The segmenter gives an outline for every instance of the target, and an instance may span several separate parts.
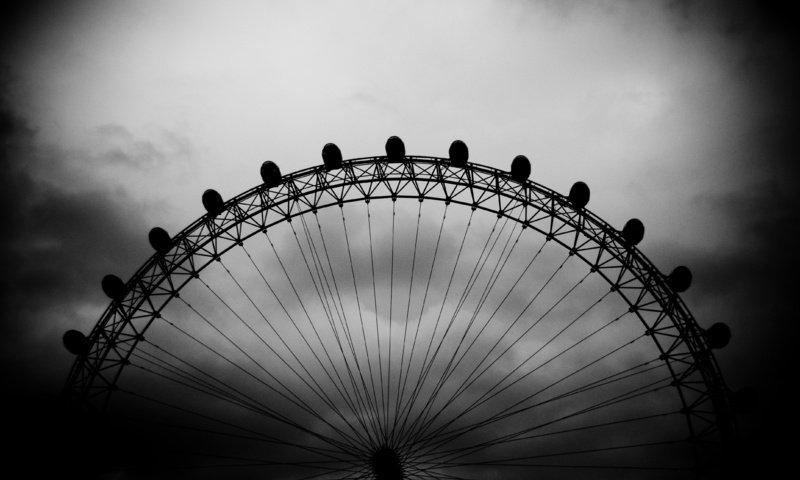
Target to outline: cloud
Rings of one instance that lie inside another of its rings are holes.
[[[137,171],[151,171],[159,169],[172,162],[186,162],[192,154],[192,147],[190,141],[184,136],[163,129],[152,133],[149,139],[140,138],[124,126],[117,124],[104,124],[96,128],[96,146],[93,155],[93,160],[99,164],[109,163],[121,165]]]
[[[2,218],[5,234],[0,238],[4,271],[1,279],[3,316],[0,354],[4,368],[14,365],[10,378],[23,391],[48,391],[61,383],[55,377],[66,375],[71,359],[61,345],[61,336],[66,329],[75,328],[86,331],[91,327],[92,315],[97,315],[107,301],[100,293],[99,282],[104,274],[114,272],[123,277],[134,270],[136,263],[148,255],[145,239],[147,228],[141,210],[123,191],[106,189],[101,185],[94,185],[87,189],[65,189],[39,179],[37,172],[51,165],[57,165],[68,152],[43,145],[39,142],[36,129],[10,100],[8,93],[14,89],[13,82],[7,78],[2,87],[2,107],[0,111],[2,130],[0,166],[0,194],[3,206]]]
[[[795,34],[796,23],[800,10],[795,2],[787,0],[766,0],[703,1],[689,0],[671,0],[663,3],[665,7],[686,25],[696,25],[706,28],[710,28],[731,37],[743,37],[751,35],[761,36],[775,34]]]
[[[85,9],[69,9],[60,2],[16,3],[2,14],[3,46],[35,67],[29,83],[46,83],[51,95],[36,95],[57,115],[33,117],[18,98],[15,84],[5,87],[0,127],[3,143],[1,195],[6,234],[3,239],[3,365],[21,364],[10,376],[20,390],[61,383],[70,359],[59,343],[65,328],[89,329],[107,301],[97,287],[101,275],[112,271],[125,278],[150,252],[144,240],[147,229],[142,199],[175,186],[174,178],[151,181],[166,164],[193,155],[190,139],[165,129],[141,127],[156,116],[167,125],[196,122],[187,129],[218,150],[231,170],[245,170],[228,160],[262,155],[265,140],[271,154],[301,157],[309,136],[318,127],[353,151],[380,152],[383,130],[409,130],[409,146],[448,145],[430,132],[473,133],[475,160],[483,162],[509,157],[504,149],[531,148],[542,153],[543,145],[555,144],[553,158],[568,158],[569,175],[597,173],[608,193],[629,179],[657,178],[652,190],[662,192],[669,207],[677,198],[721,227],[709,242],[680,242],[668,234],[647,250],[693,268],[696,282],[686,297],[702,325],[726,320],[734,327],[733,345],[718,354],[731,387],[752,384],[770,389],[768,411],[781,412],[784,405],[774,363],[789,362],[788,338],[793,338],[791,275],[798,268],[793,246],[797,222],[795,148],[797,113],[786,106],[796,102],[798,78],[792,43],[797,9],[788,2],[685,2],[663,2],[664,10],[628,2],[527,2],[522,15],[506,7],[471,10],[441,3],[436,11],[418,9],[368,15],[317,15],[319,26],[299,30],[286,27],[309,18],[307,7],[263,17],[245,9],[222,8],[215,14],[202,16],[203,8],[193,8],[191,15],[153,14],[133,18],[116,10],[101,22]],[[41,118],[88,134],[71,147],[43,142]],[[694,162],[704,163],[703,196],[675,195],[686,188],[663,178],[683,178]],[[661,176],[652,154],[655,145],[680,160],[670,165],[683,175]],[[216,182],[225,180],[218,161],[204,164]],[[340,104],[355,105],[359,115],[341,115]],[[762,425],[781,424],[781,418],[761,416]],[[403,36],[393,30],[392,18],[402,19]],[[708,230],[688,220],[678,228]],[[83,22],[91,36],[78,35],[78,18]],[[627,214],[623,207],[604,211],[604,215]],[[379,272],[387,270],[384,241]],[[610,156],[624,156],[626,164],[608,162]],[[291,45],[273,56],[271,45]],[[651,123],[664,127],[636,133]],[[618,196],[630,205],[629,190]],[[407,274],[408,262],[397,268]]]

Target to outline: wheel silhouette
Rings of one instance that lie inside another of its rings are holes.
[[[406,479],[415,478],[711,478],[719,474],[727,441],[735,434],[731,401],[711,350],[725,345],[731,335],[724,323],[701,329],[678,295],[691,284],[691,273],[683,266],[664,276],[636,247],[645,231],[635,218],[618,231],[586,209],[590,189],[578,181],[566,197],[529,180],[530,163],[519,155],[509,173],[467,161],[467,147],[454,141],[448,158],[407,156],[401,139],[391,137],[384,156],[344,160],[333,143],[323,149],[324,164],[282,176],[276,165],[266,161],[261,170],[263,183],[225,202],[213,189],[202,195],[207,213],[173,237],[158,227],[149,233],[156,252],[126,283],[111,274],[103,279],[103,288],[112,301],[89,335],[68,331],[63,342],[77,356],[65,388],[66,399],[98,422],[86,422],[117,445],[98,470],[131,478],[342,478]]]

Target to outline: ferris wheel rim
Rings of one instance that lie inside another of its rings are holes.
[[[704,417],[693,415],[683,393],[683,386],[670,365],[669,349],[676,346],[663,346],[654,326],[650,334],[669,369],[684,407],[691,434],[701,436],[734,428],[727,423],[733,421],[725,394],[726,388],[713,354],[699,326],[679,295],[667,285],[666,278],[637,247],[626,243],[620,231],[586,208],[573,205],[568,197],[533,181],[514,179],[509,172],[471,162],[456,166],[445,157],[407,156],[392,159],[386,155],[345,160],[336,168],[319,165],[300,170],[281,177],[278,185],[259,184],[225,201],[218,215],[204,214],[173,237],[170,251],[155,252],[124,285],[124,296],[111,301],[88,337],[89,347],[74,363],[65,386],[65,395],[83,401],[89,396],[105,394],[106,400],[114,389],[129,357],[153,321],[160,317],[159,312],[205,267],[240,243],[276,224],[322,209],[353,202],[405,198],[453,203],[497,214],[534,229],[567,249],[600,274],[612,288],[620,286],[606,274],[605,268],[586,257],[583,250],[565,242],[563,232],[544,231],[539,225],[509,214],[509,209],[487,197],[469,202],[446,194],[448,184],[456,193],[457,187],[476,189],[507,199],[520,201],[526,206],[550,203],[551,209],[545,215],[578,229],[595,228],[603,237],[590,237],[602,252],[608,252],[636,277],[642,288],[653,295],[663,310],[671,312],[666,317],[681,333],[679,341],[689,349],[692,361],[703,377],[706,401],[711,402],[717,418],[698,426],[692,422]],[[274,202],[269,195],[280,190],[285,193],[284,203],[309,196],[329,192],[336,188],[355,188],[364,195],[325,203],[305,202],[307,208],[289,212],[271,223],[260,225],[245,236],[241,236],[241,225],[253,226],[254,216],[270,211],[279,211],[280,202]],[[161,306],[153,311],[143,328],[133,328],[133,316],[146,301],[152,306],[149,295],[164,282],[170,283],[170,294]],[[356,186],[391,181],[415,185],[416,192],[373,196]],[[213,253],[202,266],[193,264],[193,255],[211,244]],[[171,275],[188,263],[192,264],[185,272],[185,282],[172,286]],[[262,207],[249,212],[247,201],[262,201]],[[435,185],[428,190],[416,188],[416,180]],[[635,310],[637,303],[618,290],[619,295]],[[232,241],[220,250],[215,242],[223,238]],[[142,290],[139,298],[134,295],[148,280],[152,289]],[[441,185],[445,197],[432,195],[437,185]],[[308,190],[299,190],[297,183],[307,181]],[[646,328],[650,328],[638,313],[632,310]],[[436,175],[422,178],[421,173],[431,171]],[[120,355],[119,345],[130,348]],[[375,169],[370,178],[366,172],[370,167]],[[485,183],[476,182],[475,177],[482,177]],[[113,351],[119,358],[108,359]],[[99,379],[106,385],[93,385]],[[340,181],[331,183],[329,176]],[[133,333],[124,331],[127,326]]]

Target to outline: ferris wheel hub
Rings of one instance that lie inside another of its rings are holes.
[[[394,449],[388,446],[383,446],[376,450],[371,457],[371,463],[374,475],[377,480],[403,480],[403,470],[401,461]]]

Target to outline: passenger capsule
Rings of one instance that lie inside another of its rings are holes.
[[[341,168],[342,162],[342,154],[339,148],[336,144],[332,143],[327,143],[322,150],[322,155],[324,164],[327,170],[331,170]]]
[[[69,330],[62,336],[63,343],[67,350],[74,355],[83,355],[88,353],[89,345],[87,337],[79,331],[75,330]]]
[[[739,413],[752,413],[758,404],[758,390],[752,387],[745,387],[731,393],[731,402],[734,410]]]
[[[260,170],[260,174],[264,184],[268,188],[276,187],[281,184],[281,173],[278,166],[274,162],[270,161],[266,161],[262,163]]]
[[[706,339],[710,348],[715,349],[721,349],[728,345],[731,338],[731,329],[724,323],[719,322],[714,324],[709,328],[705,332]]]
[[[202,197],[202,201],[203,205],[206,210],[210,215],[215,216],[219,215],[224,209],[224,204],[223,200],[221,196],[217,191],[212,189],[208,189],[203,193]]]
[[[526,156],[522,155],[517,155],[513,160],[511,166],[511,175],[513,179],[521,183],[526,181],[530,175],[531,171],[531,167],[530,162]]]
[[[639,219],[633,218],[628,221],[623,228],[622,233],[623,238],[629,246],[635,246],[642,241],[644,234],[644,225]]]
[[[468,148],[464,142],[460,140],[456,140],[451,143],[449,150],[449,154],[450,164],[461,167],[465,166],[468,160],[469,155]]]
[[[110,274],[103,277],[101,284],[103,292],[110,298],[117,301],[121,300],[125,294],[125,284],[120,278],[112,274]]]
[[[151,229],[148,235],[149,242],[154,249],[159,253],[165,253],[170,249],[172,245],[172,241],[168,233],[163,229],[159,227],[155,227]]]
[[[685,291],[690,287],[692,280],[692,273],[686,266],[678,266],[667,276],[667,283],[672,290],[679,293]]]
[[[572,205],[577,208],[583,208],[587,205],[590,198],[590,190],[587,184],[581,181],[577,181],[571,188],[569,194],[569,200]]]
[[[405,156],[405,147],[403,141],[399,137],[395,136],[391,136],[387,141],[385,147],[387,157],[389,161],[401,161]]]

